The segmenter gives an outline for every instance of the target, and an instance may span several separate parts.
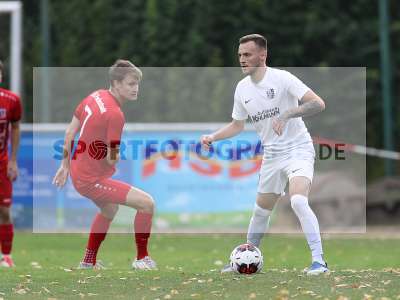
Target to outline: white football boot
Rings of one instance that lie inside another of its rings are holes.
[[[155,261],[148,256],[143,257],[145,258],[138,260],[137,258],[132,264],[132,268],[138,270],[157,270],[157,266]]]

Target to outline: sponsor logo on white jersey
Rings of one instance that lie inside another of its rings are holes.
[[[273,99],[275,98],[275,94],[276,94],[274,89],[273,88],[269,88],[266,92],[267,96],[269,99]]]

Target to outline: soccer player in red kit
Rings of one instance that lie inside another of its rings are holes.
[[[105,238],[110,225],[118,210],[119,205],[125,205],[136,209],[137,211],[134,221],[135,241],[138,255],[132,265],[133,269],[156,269],[156,264],[149,256],[147,246],[150,235],[154,205],[154,201],[150,195],[139,189],[117,180],[111,178],[115,170],[115,166],[119,159],[119,146],[125,119],[121,107],[125,102],[137,100],[139,83],[142,77],[142,72],[128,60],[117,60],[109,69],[110,90],[97,90],[84,99],[77,107],[71,122],[66,131],[64,145],[64,158],[53,180],[53,184],[59,187],[64,186],[70,172],[73,185],[80,194],[92,200],[100,210],[94,218],[91,228],[84,258],[79,265],[80,269],[101,268],[101,264],[96,260],[98,249]],[[80,133],[76,152],[71,156],[71,144],[80,129]]]
[[[10,210],[12,202],[12,182],[15,181],[18,175],[18,169],[16,157],[19,145],[20,133],[21,105],[19,97],[15,94],[8,90],[0,88],[0,240],[2,256],[0,262],[0,267],[13,267],[14,265],[11,255],[12,246],[14,233]],[[8,156],[8,137],[11,126],[11,156],[9,160]],[[0,60],[0,84],[2,81],[2,77],[4,68]]]

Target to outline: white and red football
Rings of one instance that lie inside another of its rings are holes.
[[[263,257],[261,252],[256,246],[249,244],[242,244],[236,247],[235,247],[230,256],[230,264],[233,271],[237,273],[244,274],[251,274],[260,272],[263,266]]]

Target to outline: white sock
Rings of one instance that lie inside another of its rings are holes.
[[[322,257],[323,253],[319,226],[317,218],[308,203],[308,198],[302,195],[296,194],[291,197],[291,205],[300,222],[303,231],[305,235],[312,254],[312,261],[316,261],[322,264],[326,264],[325,263]]]
[[[267,229],[270,213],[271,215],[271,210],[261,208],[261,207],[257,205],[257,202],[254,207],[253,214],[249,224],[247,236],[247,242],[252,244],[258,247],[263,236]]]

